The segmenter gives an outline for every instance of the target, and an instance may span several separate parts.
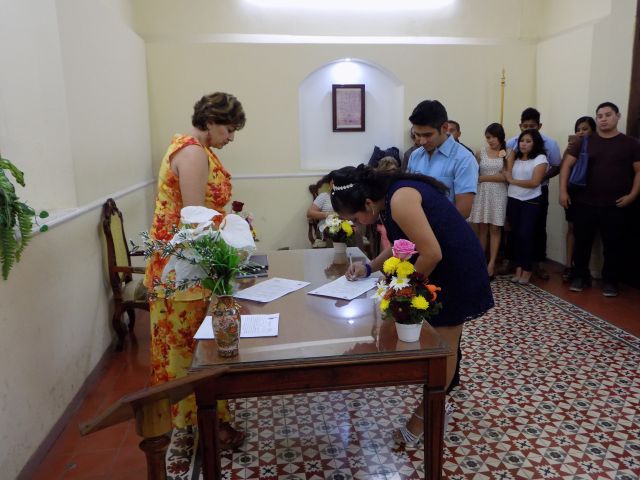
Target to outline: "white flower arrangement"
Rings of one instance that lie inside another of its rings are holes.
[[[228,214],[216,226],[215,217],[222,215],[218,212],[204,207],[188,206],[181,210],[182,227],[176,231],[172,239],[167,242],[150,238],[147,231],[142,234],[145,241],[145,256],[148,258],[158,251],[162,258],[170,257],[162,273],[161,282],[157,287],[163,290],[167,296],[178,290],[182,290],[199,285],[208,289],[217,295],[230,295],[232,291],[232,280],[239,271],[242,261],[246,260],[256,248],[249,225],[244,218],[234,214]]]
[[[346,220],[344,220],[335,215],[329,215],[325,221],[324,231],[333,242],[341,242],[345,243],[354,233],[353,222]]]

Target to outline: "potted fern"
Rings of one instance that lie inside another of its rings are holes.
[[[3,280],[6,280],[13,265],[20,260],[23,251],[30,239],[35,217],[46,218],[49,214],[43,210],[37,216],[35,210],[20,200],[15,191],[15,187],[6,173],[7,170],[19,185],[25,187],[24,174],[15,165],[8,160],[0,156],[0,262]],[[40,227],[40,231],[46,231],[48,227],[44,225]]]

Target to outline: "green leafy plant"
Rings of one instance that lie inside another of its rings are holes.
[[[0,157],[0,261],[3,279],[6,280],[13,265],[20,260],[23,250],[29,242],[34,222],[37,217],[42,218],[48,217],[48,213],[44,211],[36,214],[35,210],[20,200],[15,191],[15,187],[5,172],[8,171],[19,185],[25,187],[24,174],[15,165],[5,158]],[[39,230],[45,231],[49,228],[44,224]]]

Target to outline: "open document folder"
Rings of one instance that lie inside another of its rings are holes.
[[[254,315],[241,315],[241,320],[240,337],[244,338],[263,337],[278,336],[279,313],[274,314]],[[206,316],[193,338],[200,340],[215,339],[211,316]]]
[[[311,291],[306,293],[310,294],[347,300],[351,300],[359,296],[375,287],[378,281],[378,277],[372,277],[362,278],[352,281],[348,280],[344,275],[335,280]]]

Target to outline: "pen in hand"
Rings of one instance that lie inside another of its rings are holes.
[[[345,275],[346,279],[351,281],[356,279],[355,278],[353,272],[353,267],[352,256],[350,252],[348,256],[349,260],[349,266]]]

